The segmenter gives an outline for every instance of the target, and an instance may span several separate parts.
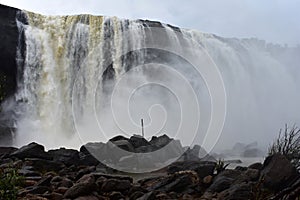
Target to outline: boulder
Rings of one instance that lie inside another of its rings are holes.
[[[82,153],[78,154],[80,155],[80,159],[78,163],[80,165],[91,166],[95,166],[99,164],[100,163],[98,159],[93,156],[92,154],[88,153],[84,154]]]
[[[299,174],[296,169],[290,162],[286,157],[280,154],[275,154],[266,158],[263,164],[263,168],[261,172],[261,177],[263,181],[264,186],[270,189],[277,191],[284,189],[290,183],[299,178]]]
[[[241,176],[242,172],[238,170],[233,170],[227,169],[218,174],[214,179],[212,184],[211,185],[207,190],[209,192],[213,192],[211,193],[217,192],[221,192],[228,188]]]
[[[42,159],[36,158],[30,158],[25,160],[27,165],[33,166],[34,170],[41,172],[46,172],[51,171],[58,172],[66,166],[63,163],[59,162],[54,162],[56,161]]]
[[[44,146],[41,145],[34,142],[33,142],[29,144],[25,146],[24,146],[10,154],[11,157],[15,157],[20,159],[31,158],[38,158],[42,159],[51,160],[52,158],[52,156],[45,152]]]
[[[218,199],[223,200],[246,200],[253,199],[252,193],[251,189],[252,189],[251,185],[246,183],[242,183],[240,184],[236,184],[232,186],[228,189],[222,192],[218,195]]]
[[[17,150],[17,148],[13,147],[0,147],[0,157],[7,154],[10,154]]]
[[[143,146],[149,146],[150,144],[144,137],[137,135],[133,135],[135,136],[130,137],[130,139],[128,140],[131,145],[135,148],[137,148]]]
[[[89,195],[85,196],[81,196],[74,199],[75,200],[99,200],[99,198],[97,196],[93,195]]]
[[[127,140],[116,140],[118,141],[114,141],[113,144],[114,144],[120,148],[126,151],[133,152],[135,152],[133,145]]]
[[[173,173],[186,170],[192,170],[196,172],[201,179],[209,175],[213,175],[216,164],[215,162],[203,161],[178,161],[180,162],[175,162],[168,166],[167,172],[172,174]]]
[[[248,166],[248,168],[253,169],[261,170],[263,168],[263,164],[259,162],[255,163],[254,163]]]
[[[153,191],[149,192],[138,198],[137,200],[157,200],[156,195],[160,192],[156,191]]]
[[[129,199],[132,200],[139,199],[137,198],[144,196],[142,195],[146,194],[140,191],[137,191],[135,192],[131,194],[130,193]]]
[[[159,149],[165,146],[171,142],[173,140],[171,139],[166,135],[164,133],[164,135],[157,137],[158,136],[153,136],[150,141],[149,144],[150,142],[151,146],[155,147],[155,149]]]
[[[42,186],[32,186],[34,187],[30,187],[26,188],[28,193],[33,194],[43,194],[47,192],[51,192],[51,188],[50,187]]]
[[[125,196],[121,193],[116,191],[112,191],[114,192],[110,193],[109,198],[111,200],[119,200],[124,199],[125,200]]]
[[[63,163],[67,166],[76,165],[80,164],[79,152],[75,150],[71,149],[59,148],[61,149],[52,150],[48,151],[49,155],[52,156],[54,161],[62,162]]]
[[[232,178],[227,177],[223,176],[219,176],[221,177],[216,178],[211,185],[207,190],[207,191],[212,193],[216,192],[220,192],[224,191],[224,190],[229,188],[234,181],[234,179]]]
[[[95,192],[96,188],[95,180],[91,179],[86,179],[77,183],[67,190],[64,195],[64,198],[69,198],[74,199],[78,197],[83,196],[90,195],[94,190]]]
[[[199,179],[196,172],[192,171],[182,171],[168,176],[157,177],[145,179],[140,181],[141,186],[145,188],[149,191],[172,192],[175,192],[180,193],[178,192],[183,192],[196,185],[199,183]]]
[[[101,189],[101,191],[105,192],[120,191],[122,192],[130,189],[131,185],[132,186],[130,181],[126,180],[113,179],[109,179],[103,183]]]

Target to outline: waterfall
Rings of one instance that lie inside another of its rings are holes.
[[[16,145],[21,145],[34,140],[42,143],[49,147],[69,146],[78,148],[84,142],[106,140],[117,134],[125,134],[129,135],[140,132],[139,121],[141,117],[146,119],[146,136],[150,137],[155,134],[167,133],[182,140],[184,144],[210,142],[203,133],[210,129],[209,120],[218,117],[221,133],[213,139],[221,145],[231,144],[235,141],[262,141],[264,145],[272,140],[284,123],[300,123],[299,64],[299,48],[288,48],[268,44],[256,39],[227,39],[192,30],[181,29],[167,25],[138,20],[128,20],[109,17],[86,15],[64,16],[47,16],[26,12],[29,25],[18,23],[19,29],[24,30],[26,51],[22,68],[22,78],[16,98],[19,103],[18,108],[21,113],[17,123]],[[213,102],[210,98],[213,92],[210,88],[214,80],[218,83],[217,88],[223,82],[226,96],[221,93]],[[196,70],[191,66],[200,62],[186,59],[190,56],[203,58],[203,74],[197,74]],[[204,77],[216,66],[221,80]],[[212,114],[213,109],[227,110],[224,126],[221,122],[224,114]],[[154,49],[155,45],[148,44],[154,41],[162,48]],[[199,126],[196,136],[189,135]],[[99,134],[99,123],[104,134]],[[199,118],[197,108],[201,113]],[[174,53],[163,50],[168,49]],[[113,108],[117,113],[111,112]]]

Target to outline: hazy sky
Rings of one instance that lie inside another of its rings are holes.
[[[188,1],[177,0],[85,0],[0,0],[0,3],[27,10],[45,14],[58,15],[87,13],[99,15],[117,16],[121,18],[137,19],[138,18],[157,20],[167,23],[186,28],[196,29],[200,31],[214,33],[221,36],[230,37],[257,37],[271,42],[284,44],[285,43],[292,45],[300,44],[300,0],[205,0],[186,0]]]

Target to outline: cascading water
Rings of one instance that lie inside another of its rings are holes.
[[[214,105],[207,99],[210,95],[209,86],[183,59],[159,50],[144,49],[146,41],[156,39],[147,24],[142,21],[121,20],[117,18],[87,15],[67,16],[44,16],[26,12],[29,25],[19,24],[19,29],[24,29],[26,51],[20,86],[16,98],[19,103],[18,109],[22,112],[17,125],[16,144],[20,145],[33,141],[38,141],[49,147],[66,146],[78,147],[83,143],[89,141],[103,141],[117,134],[131,134],[140,132],[138,123],[141,118],[146,118],[146,122],[154,125],[146,128],[147,137],[160,132],[167,132],[171,136],[182,123],[184,128],[178,138],[185,144],[191,130],[197,126],[197,114],[185,119],[180,119],[181,104],[191,105],[186,110],[195,110],[188,88],[189,83],[201,102],[199,106],[201,111],[200,132],[207,130],[210,112]],[[220,145],[231,144],[236,141],[251,141],[256,140],[270,142],[284,123],[300,123],[299,88],[300,84],[295,74],[299,74],[299,60],[291,55],[299,53],[299,48],[289,49],[268,46],[264,43],[254,39],[250,40],[226,39],[209,34],[162,25],[163,33],[160,42],[180,51],[182,45],[188,46],[191,52],[200,47],[207,51],[209,56],[218,67],[224,82],[228,100],[226,121],[220,140]],[[150,83],[143,89],[139,87],[130,97],[134,104],[129,104],[127,99],[122,99],[122,92],[126,92],[129,86],[141,83],[146,79]],[[166,91],[160,86],[150,84],[162,80],[177,89],[185,99],[176,99],[176,94]],[[179,74],[170,76],[166,71],[162,72],[163,66],[153,64],[153,60],[159,63],[171,65]],[[104,137],[97,134],[99,120],[105,126],[103,132],[109,134]],[[113,89],[116,85],[120,87],[116,102],[110,102],[110,97],[114,97]],[[111,104],[119,111],[118,116],[107,114]],[[196,136],[194,143],[202,143],[204,136],[200,134]],[[127,74],[128,78],[118,84],[123,74]],[[180,74],[183,74],[188,83],[181,82]],[[150,65],[142,68],[132,66],[144,65],[148,63]],[[294,66],[287,65],[287,57]],[[127,120],[129,111],[133,119]],[[274,54],[273,50],[281,50]],[[183,35],[183,41],[178,35]]]

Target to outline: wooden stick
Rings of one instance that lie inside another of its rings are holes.
[[[141,123],[142,131],[142,135],[144,138],[144,124],[143,119],[141,119]]]

